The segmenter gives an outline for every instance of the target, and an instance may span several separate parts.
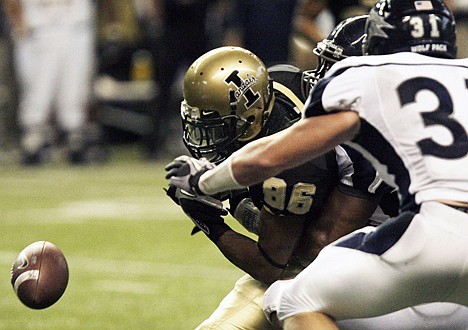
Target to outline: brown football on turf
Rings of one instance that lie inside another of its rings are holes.
[[[22,303],[31,308],[36,309],[43,309],[49,307],[59,300],[65,291],[68,283],[69,275],[68,266],[65,257],[59,248],[50,242],[46,241],[38,241],[27,246],[18,256],[12,267],[11,274],[11,283],[15,292]]]

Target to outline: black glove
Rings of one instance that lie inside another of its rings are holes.
[[[176,204],[180,206],[180,204],[179,200],[176,196],[176,193],[179,188],[176,187],[172,185],[168,185],[170,186],[166,189],[167,188],[163,188],[166,193],[166,195],[170,197]]]
[[[180,188],[190,193],[198,195],[203,195],[203,192],[199,188],[198,183],[202,174],[209,170],[214,168],[215,164],[211,163],[205,159],[196,159],[191,157],[185,156],[180,156],[175,159],[164,168],[167,172],[165,178],[170,180],[170,184]]]
[[[227,209],[232,216],[235,217],[234,214],[241,201],[242,201],[246,198],[250,198],[252,196],[251,195],[248,189],[244,189],[240,190],[232,191],[229,197],[229,208],[227,208]]]
[[[224,232],[230,229],[221,216],[225,216],[229,213],[225,210],[224,210],[222,202],[211,197],[207,196],[199,196],[193,195],[174,186],[170,186],[166,191],[167,195],[177,204],[181,206],[184,212],[192,221],[195,225],[192,235],[201,230],[215,243]]]

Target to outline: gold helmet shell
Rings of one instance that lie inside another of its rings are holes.
[[[243,144],[255,138],[260,132],[269,114],[272,95],[271,81],[266,66],[255,54],[243,48],[227,46],[214,49],[204,54],[193,63],[187,71],[184,79],[183,90],[184,99],[181,106],[181,115],[184,127],[184,142],[194,157],[214,157],[213,161],[220,161],[228,156]]]

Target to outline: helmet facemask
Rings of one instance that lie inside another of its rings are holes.
[[[335,63],[344,59],[350,56],[358,56],[362,55],[362,43],[364,39],[364,32],[366,21],[369,15],[361,15],[349,18],[339,23],[326,39],[318,43],[313,52],[318,58],[318,63],[315,70],[308,70],[303,73],[303,84],[302,88],[306,97],[313,88],[319,79],[323,78],[326,73],[331,67]]]
[[[329,46],[333,46],[333,50],[338,48],[329,40],[326,39],[321,42],[319,42],[317,46],[312,52],[318,57],[318,62],[316,68],[313,70],[305,70],[302,75],[302,89],[305,97],[307,97],[309,93],[315,86],[319,79],[323,78],[325,74],[330,68],[333,64],[337,62],[338,60],[326,55],[329,51],[327,48]],[[343,59],[348,56],[342,56]]]
[[[221,117],[218,111],[202,110],[190,106],[184,101],[181,102],[181,116],[183,127],[183,142],[194,158],[205,158],[214,163],[218,163],[222,161],[239,148],[241,144],[238,140],[243,136],[251,124],[250,122],[234,114],[228,115]]]

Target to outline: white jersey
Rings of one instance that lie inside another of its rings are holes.
[[[418,329],[431,330],[468,330],[468,307],[461,305],[450,303],[444,303],[436,302],[407,308],[384,315],[370,318],[361,318],[336,321],[340,330],[376,330],[380,329],[391,330],[414,330]],[[278,298],[281,292],[290,285],[291,280],[280,280],[272,284],[268,289],[264,296],[264,314],[268,320],[272,321],[272,313],[278,312]]]
[[[353,110],[359,113],[361,120],[361,133],[349,144],[371,160],[376,168],[387,182],[398,187],[404,207],[430,200],[445,200],[468,201],[468,177],[465,172],[468,167],[468,110],[467,106],[468,94],[468,59],[458,60],[439,59],[411,53],[398,53],[393,55],[352,57],[335,64],[314,89],[306,104],[306,116],[318,115],[338,110]],[[366,140],[359,138],[366,135]]]
[[[93,16],[93,6],[91,0],[20,0],[25,21],[30,29],[36,28],[59,27],[70,26],[79,23],[87,23],[91,24],[91,19]]]
[[[401,214],[377,227],[366,227],[339,239],[322,250],[314,261],[293,279],[277,297],[268,288],[266,295],[273,294],[273,301],[278,298],[277,313],[280,320],[305,312],[320,312],[330,315],[336,320],[371,318],[415,306],[433,302],[447,302],[468,306],[468,208],[448,206],[439,200],[468,202],[468,134],[468,112],[466,101],[468,97],[468,60],[447,60],[406,53],[348,58],[334,65],[324,78],[317,83],[310,96],[304,113],[308,117],[343,110],[357,111],[360,118],[360,131],[351,144],[370,160],[387,182],[397,184],[401,197]],[[466,322],[466,313],[461,320],[462,329]]]
[[[373,330],[377,329],[394,330],[414,330],[418,329],[431,330],[468,330],[468,307],[450,303],[431,303],[408,308],[385,315],[367,319],[356,319],[344,320],[338,323],[340,330]]]

